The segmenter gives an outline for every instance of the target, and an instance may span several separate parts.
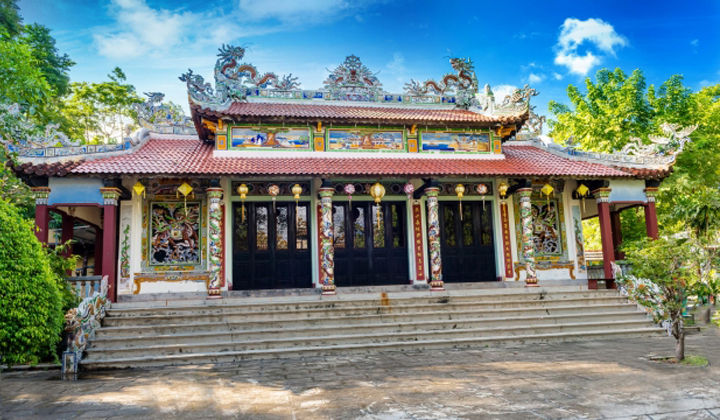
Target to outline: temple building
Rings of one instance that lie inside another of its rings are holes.
[[[658,237],[654,195],[692,130],[666,125],[666,137],[640,141],[612,155],[579,151],[570,141],[561,146],[542,134],[543,117],[537,116],[529,102],[538,92],[528,86],[497,99],[488,85],[480,89],[471,59],[450,58],[451,72],[439,79],[408,83],[402,93],[385,92],[378,76],[353,55],[346,58],[317,89],[304,89],[296,78],[261,72],[244,60],[244,48],[222,46],[214,71],[214,86],[190,70],[179,79],[187,85],[190,118],[163,103],[162,93],[149,93],[147,102],[138,107],[140,129],[119,145],[81,145],[70,142],[61,133],[47,132],[45,138],[9,147],[20,156],[14,169],[35,191],[37,238],[48,243],[50,212],[63,216],[62,240],[71,239],[77,221],[95,230],[94,273],[109,276],[110,300],[131,300],[142,294],[202,294],[219,299],[236,291],[267,289],[316,289],[323,294],[342,294],[344,286],[409,285],[443,291],[446,283],[483,282],[531,287],[562,279],[597,288],[586,264],[582,220],[599,216],[603,249],[602,279],[613,279],[611,263],[618,258],[617,245],[621,242],[619,212],[635,207],[644,208],[648,236]]]

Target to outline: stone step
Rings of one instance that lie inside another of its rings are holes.
[[[355,325],[301,325],[256,329],[231,329],[229,325],[222,329],[211,330],[203,329],[182,329],[166,334],[128,336],[108,334],[98,335],[90,344],[90,349],[99,350],[111,348],[140,348],[145,346],[176,345],[201,341],[205,343],[222,342],[244,342],[264,339],[268,337],[277,338],[295,338],[311,336],[322,337],[350,331],[354,334],[366,335],[384,333],[418,331],[427,331],[484,328],[535,326],[561,324],[570,322],[578,323],[634,321],[646,322],[646,313],[639,311],[618,311],[616,312],[601,312],[578,315],[546,315],[488,318],[469,318],[458,320],[434,320],[426,321],[410,318],[397,322],[388,322],[381,318],[377,322]]]
[[[336,335],[317,336],[313,335],[301,337],[277,338],[272,336],[250,341],[235,341],[213,342],[197,341],[189,343],[162,345],[151,345],[134,348],[116,346],[104,348],[91,348],[87,350],[88,356],[98,360],[110,358],[129,357],[140,357],[150,355],[172,355],[192,353],[226,352],[276,349],[336,345],[345,345],[411,341],[417,341],[425,339],[444,339],[471,338],[489,336],[521,336],[531,334],[546,334],[562,332],[589,332],[606,329],[635,329],[647,326],[647,319],[603,322],[568,323],[547,325],[530,325],[510,327],[476,328],[423,331],[395,331],[369,334],[351,329],[339,330]]]
[[[339,298],[335,296],[285,300],[249,299],[230,299],[193,301],[145,302],[141,305],[136,303],[131,306],[127,304],[114,304],[106,313],[112,317],[128,316],[173,315],[190,313],[195,314],[212,314],[233,312],[242,313],[246,312],[281,311],[304,309],[321,309],[378,306],[399,306],[448,303],[508,301],[520,302],[536,300],[556,300],[605,297],[619,297],[618,291],[608,290],[591,291],[587,290],[569,290],[564,292],[510,293],[480,294],[476,293],[464,294],[430,294],[430,292],[418,293],[402,293],[386,295],[370,294]]]
[[[610,327],[605,329],[543,333],[520,335],[466,337],[453,339],[439,338],[431,336],[415,341],[395,341],[367,343],[339,344],[335,343],[319,346],[236,351],[231,351],[166,355],[155,354],[136,357],[119,357],[99,359],[91,352],[80,363],[83,369],[115,369],[141,367],[156,367],[193,364],[231,363],[253,359],[284,358],[310,356],[323,356],[376,353],[380,351],[398,351],[484,347],[490,345],[505,345],[570,341],[596,340],[623,337],[638,337],[664,334],[664,330],[654,327],[646,327],[619,329]],[[432,361],[428,361],[428,365],[432,365]]]
[[[107,316],[103,322],[105,326],[155,325],[159,323],[181,324],[191,324],[242,321],[251,322],[266,320],[334,318],[370,314],[393,314],[434,312],[439,310],[448,311],[465,311],[479,309],[519,309],[548,308],[571,305],[583,305],[587,307],[603,304],[616,304],[627,303],[627,298],[619,296],[553,300],[505,301],[471,302],[455,302],[394,306],[390,305],[384,306],[371,305],[345,308],[328,308],[306,309],[302,308],[289,310],[246,312],[222,311],[218,313],[187,313],[171,315]]]
[[[634,312],[638,310],[636,305],[627,303],[609,303],[588,306],[581,302],[565,306],[553,306],[543,305],[521,308],[484,308],[480,307],[466,308],[454,308],[440,307],[430,311],[397,313],[397,311],[379,309],[354,315],[336,314],[332,316],[319,316],[273,317],[271,313],[263,317],[250,317],[239,314],[227,316],[216,316],[193,319],[186,317],[178,318],[174,317],[166,318],[159,317],[151,322],[145,320],[141,323],[133,323],[131,318],[104,318],[103,327],[96,332],[96,337],[103,337],[107,335],[131,337],[135,336],[180,333],[190,331],[212,331],[243,330],[276,328],[359,325],[370,323],[385,322],[398,323],[412,320],[420,322],[439,320],[460,320],[472,318],[494,318],[498,317],[511,318],[525,316],[579,315],[587,313],[615,312],[619,311]]]

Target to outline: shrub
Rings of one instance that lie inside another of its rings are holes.
[[[63,301],[58,285],[58,279],[51,269],[48,254],[35,236],[33,224],[22,217],[16,208],[0,199],[0,353],[4,362],[10,365],[25,363],[36,363],[49,356],[55,357],[55,350],[64,326]]]

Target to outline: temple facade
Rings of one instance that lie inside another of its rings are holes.
[[[244,61],[244,48],[222,46],[215,68],[214,86],[190,70],[179,78],[187,85],[191,115],[187,117],[163,103],[163,94],[152,92],[138,110],[140,129],[119,145],[78,145],[57,133],[46,133],[45,138],[9,147],[20,156],[15,170],[35,191],[37,238],[48,243],[50,212],[63,216],[62,240],[72,239],[77,221],[95,230],[94,273],[109,276],[110,300],[121,300],[144,294],[207,293],[208,298],[221,298],[228,291],[270,289],[318,289],[323,294],[342,293],[342,287],[409,284],[441,291],[450,282],[511,282],[532,287],[547,281],[570,280],[590,283],[581,220],[599,216],[603,248],[603,279],[612,280],[611,262],[618,258],[620,211],[642,206],[649,236],[658,237],[654,197],[661,180],[666,177],[692,129],[665,126],[667,136],[641,140],[613,155],[580,151],[569,142],[561,146],[542,134],[543,117],[537,116],[529,102],[538,92],[527,86],[499,99],[488,85],[480,88],[470,59],[451,58],[452,71],[439,79],[407,83],[403,93],[386,93],[377,76],[352,55],[328,75],[323,87],[315,90],[302,89],[297,78],[262,72]]]

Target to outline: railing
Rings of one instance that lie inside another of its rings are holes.
[[[88,297],[92,297],[95,292],[100,292],[102,276],[99,275],[95,276],[86,276],[68,277],[65,279],[71,286],[71,287],[75,292],[78,297],[82,300]]]
[[[65,330],[67,337],[67,349],[63,352],[61,377],[64,379],[77,380],[78,365],[86,348],[95,335],[95,331],[101,327],[101,322],[104,317],[109,304],[107,299],[108,283],[108,276],[103,276],[100,282],[99,292],[95,293],[88,297],[84,298],[77,308],[71,309],[65,316],[66,325]]]

